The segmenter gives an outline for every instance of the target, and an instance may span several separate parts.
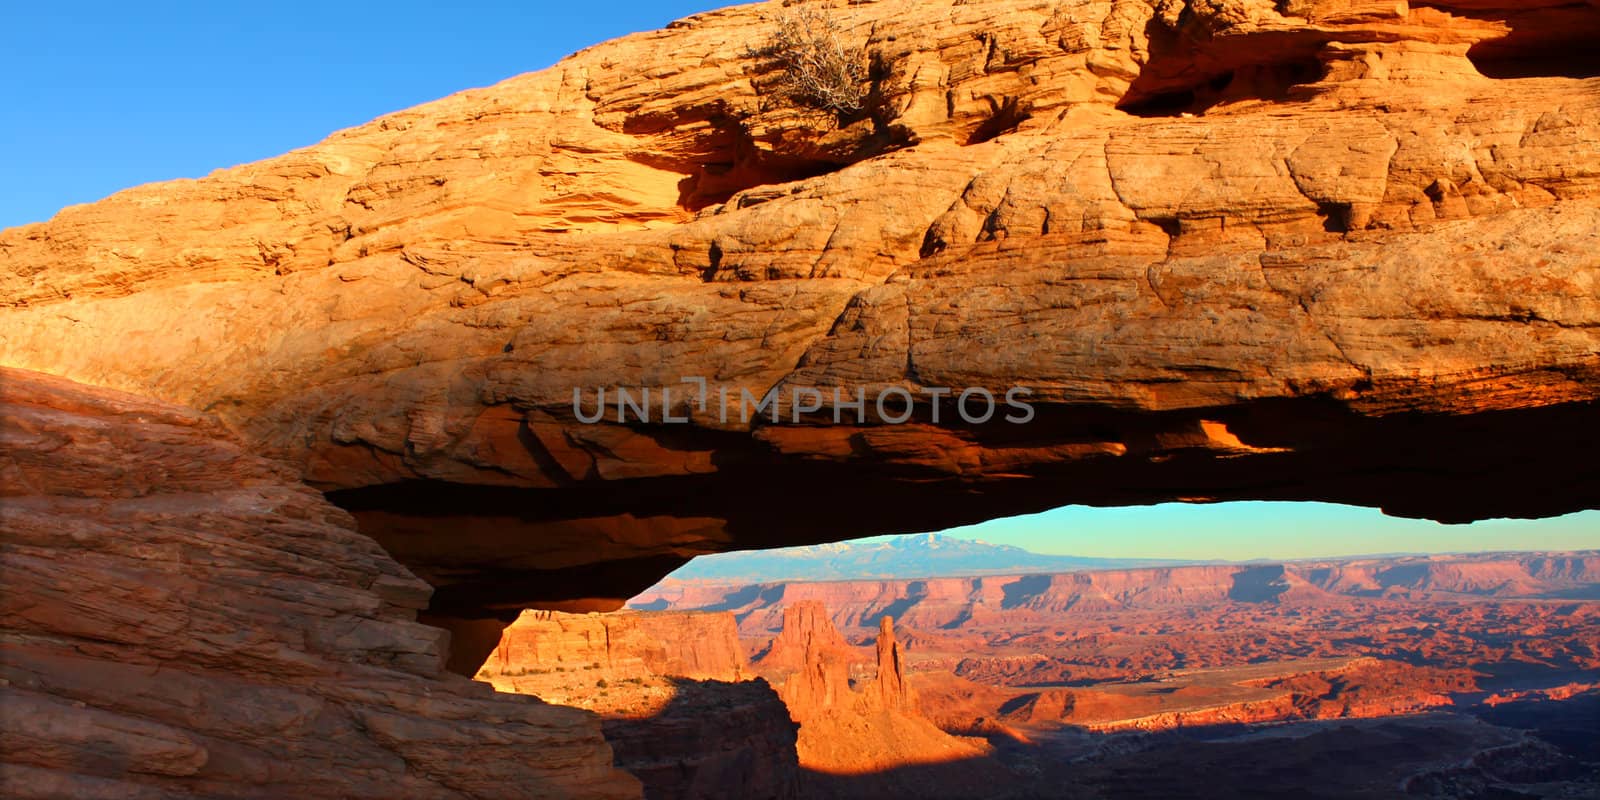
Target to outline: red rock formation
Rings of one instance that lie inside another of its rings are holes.
[[[651,677],[672,677],[699,680],[738,681],[749,677],[748,666],[739,644],[736,624],[731,612],[638,612],[574,614],[529,610],[504,629],[500,640],[477,674],[507,690],[549,697],[590,688],[595,681]]]
[[[794,718],[801,723],[828,715],[850,713],[856,705],[850,684],[851,653],[827,620],[826,612],[819,606],[810,605],[785,614],[785,629],[779,637],[801,644],[795,658],[792,644],[786,651],[777,651],[774,667],[791,661],[794,665],[783,683],[781,693]],[[802,738],[803,763],[812,767],[814,760],[810,752],[815,746],[820,728],[812,727]],[[768,662],[764,659],[759,663],[765,668]]]
[[[837,662],[848,673],[848,663],[860,660],[834,626],[827,607],[820,601],[810,600],[776,607],[772,610],[781,615],[781,623],[768,646],[755,659],[762,674],[779,677],[795,672],[816,667],[820,664]]]
[[[1066,724],[1093,732],[1154,731],[1191,727],[1318,719],[1354,719],[1387,717],[1455,706],[1458,698],[1477,692],[1476,675],[1469,667],[1422,667],[1391,660],[1359,658],[1310,662],[1290,660],[1175,673],[1156,680],[1129,682],[1112,681],[1067,689],[1004,690],[956,678],[923,676],[933,687],[926,700],[943,724],[950,728],[1007,734],[1025,740],[1027,731],[1048,731]]]
[[[736,620],[731,612],[702,613],[646,613],[637,615],[637,622],[645,637],[657,645],[644,651],[644,660],[647,667],[657,674],[683,677],[700,680],[738,681],[748,679],[751,675],[739,638]]]
[[[1593,552],[1350,559],[1283,564],[1221,565],[1077,573],[888,581],[835,581],[716,588],[706,584],[667,588],[662,595],[727,606],[740,597],[746,638],[760,636],[775,614],[819,628],[843,619],[858,641],[868,619],[877,627],[878,678],[863,691],[894,695],[892,675],[919,686],[914,705],[946,731],[1003,742],[1046,743],[1062,725],[1103,733],[1313,719],[1390,717],[1434,709],[1470,707],[1484,697],[1567,697],[1590,685],[1600,663],[1593,641],[1600,626],[1600,602],[1558,599],[1593,595],[1597,574]],[[903,611],[901,631],[886,627],[884,608]],[[806,687],[808,697],[818,696],[826,671]],[[841,603],[825,615],[820,597]],[[800,641],[788,627],[778,638]]]
[[[0,235],[0,362],[153,399],[143,402],[7,372],[4,640],[8,794],[382,796],[634,794],[636,785],[610,767],[591,716],[487,692],[441,673],[445,645],[413,612],[465,634],[453,663],[470,667],[486,632],[520,608],[613,606],[697,553],[955,525],[1065,504],[1258,498],[1333,500],[1448,521],[1553,514],[1595,506],[1600,307],[1596,296],[1600,110],[1592,53],[1600,12],[1592,3],[1120,0],[883,2],[830,5],[845,30],[887,65],[871,115],[826,126],[768,92],[777,66],[751,54],[773,6],[732,8],[586,50],[554,68],[387,116],[279,158],[125,192]],[[1031,424],[953,424],[950,407],[919,403],[909,424],[799,415],[788,389],[1032,388]],[[759,396],[776,387],[787,422],[722,421],[714,408],[672,407],[688,424],[578,421],[573,391],[682,389],[685,374]],[[1075,579],[999,602],[998,613],[1138,605],[1140,589]],[[1256,573],[1200,592],[1247,604],[1289,599],[1316,581]],[[836,755],[840,764],[904,764],[932,735]],[[1432,590],[1407,576],[1348,575],[1390,594]],[[1417,637],[1384,627],[1376,647],[1411,646]],[[1481,592],[1490,576],[1460,575],[1455,585]],[[330,491],[342,513],[297,481]],[[1556,635],[1517,647],[1563,648]]]
[[[553,68],[386,116],[282,157],[122,193],[0,235],[0,360],[215,412],[256,447],[289,459],[420,577],[435,585],[437,619],[500,617],[528,606],[613,606],[697,553],[936,528],[1063,505],[1258,498],[1335,500],[1448,521],[1561,513],[1595,506],[1600,305],[1593,290],[1600,223],[1600,97],[1592,53],[1600,12],[1593,3],[1114,0],[827,3],[846,35],[888,67],[871,113],[833,125],[771,93],[778,65],[754,55],[777,4],[733,7],[587,49]],[[1030,424],[959,425],[949,404],[937,422],[925,388],[1033,389]],[[748,421],[687,403],[684,376],[702,376],[734,394],[779,389],[782,423]],[[922,398],[909,424],[833,417],[832,391],[902,389]],[[578,422],[573,389],[592,402],[599,389],[651,390],[652,423]],[[790,389],[819,388],[830,406],[797,422]],[[666,390],[675,409],[689,424],[661,423]]]
[[[350,516],[298,482],[284,466],[253,455],[208,415],[42,375],[0,368],[0,727],[0,795],[10,798],[130,797],[638,798],[638,782],[614,767],[594,714],[501,694],[443,670],[447,634],[414,621],[430,590],[356,530]]]
[[[1491,707],[1530,700],[1565,700],[1585,694],[1600,694],[1600,682],[1575,682],[1539,689],[1523,690],[1492,694],[1482,701],[1484,705]]]
[[[877,673],[872,688],[885,708],[906,709],[913,708],[915,704],[914,696],[905,681],[902,651],[894,635],[893,618],[886,615],[880,619],[879,633],[876,641]]]
[[[1476,691],[1473,673],[1467,668],[1448,670],[1368,658],[1359,658],[1336,664],[1270,663],[1228,670],[1180,674],[1152,684],[1115,684],[1087,689],[1045,690],[1008,699],[998,716],[1021,727],[1048,727],[1050,723],[1066,723],[1097,732],[1167,730],[1177,728],[1312,719],[1367,718],[1402,715],[1454,705],[1453,695]],[[1270,677],[1250,677],[1263,671],[1272,673]]]
[[[641,779],[648,800],[711,800],[733,796],[785,800],[798,796],[800,784],[795,727],[780,696],[762,679],[751,680],[739,643],[732,613],[635,612],[575,614],[527,610],[507,628],[477,676],[503,691],[526,694],[595,711],[603,717],[605,737],[615,751],[615,764]]]
[[[982,741],[951,736],[923,717],[904,678],[901,652],[894,638],[892,618],[883,618],[877,648],[879,669],[869,685],[853,690],[850,679],[852,655],[833,626],[825,608],[815,603],[803,603],[785,610],[785,626],[767,657],[756,661],[755,669],[784,677],[779,694],[800,726],[797,747],[800,764],[814,775],[851,775],[855,780],[838,784],[813,778],[806,791],[814,796],[905,796],[913,792],[936,797],[969,795],[1000,773],[998,766],[985,760],[989,748]],[[907,774],[904,768],[941,764],[949,769]],[[790,667],[796,650],[804,654],[798,668]]]

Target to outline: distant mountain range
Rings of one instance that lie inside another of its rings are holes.
[[[728,553],[698,557],[672,574],[667,580],[728,583],[732,582],[809,581],[915,578],[967,575],[1036,573],[1174,565],[1190,561],[1084,557],[1033,553],[1021,548],[930,533],[879,539],[777,549]]]
[[[1183,609],[1212,609],[1239,604],[1338,607],[1361,602],[1439,602],[1600,599],[1600,551],[1454,554],[1373,558],[1365,557],[1262,563],[1195,563],[1109,568],[1116,559],[1072,559],[949,539],[904,536],[897,540],[863,545],[893,561],[903,552],[993,550],[1020,552],[1027,558],[1100,562],[1096,565],[1035,574],[1012,569],[977,576],[958,559],[954,566],[926,566],[917,577],[835,579],[782,578],[763,581],[667,578],[628,603],[639,610],[733,611],[746,635],[779,630],[784,607],[807,599],[825,604],[841,629],[871,629],[886,615],[924,632],[1013,623],[1045,625],[1066,615],[1074,617]],[[944,577],[925,573],[946,569]]]

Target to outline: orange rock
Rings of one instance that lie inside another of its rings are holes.
[[[0,234],[0,361],[213,412],[260,451],[286,459],[436,592],[434,621],[504,619],[525,607],[609,609],[695,554],[949,526],[1074,503],[1320,499],[1453,522],[1501,516],[1547,516],[1594,506],[1600,368],[1595,250],[1600,243],[1600,97],[1591,55],[1600,15],[1593,3],[1200,0],[924,3],[828,3],[846,34],[884,64],[870,114],[833,121],[783,103],[769,91],[777,66],[752,54],[778,4],[732,7],[584,50],[554,67],[386,116],[278,158],[124,192]],[[1030,424],[964,425],[924,401],[908,425],[810,420],[755,424],[687,406],[685,375],[733,392],[853,389],[1032,389]],[[686,424],[579,423],[572,396],[604,389],[676,394]]]
[[[6,373],[6,704],[8,795],[262,793],[298,796],[637,795],[638,785],[611,767],[592,716],[488,692],[443,673],[446,657],[468,670],[498,624],[522,608],[609,609],[695,554],[956,525],[1071,503],[1320,499],[1449,521],[1562,513],[1594,505],[1600,270],[1600,100],[1591,53],[1600,22],[1596,4],[1211,0],[926,3],[888,0],[829,7],[883,66],[871,114],[833,122],[773,100],[774,65],[750,54],[775,4],[729,8],[583,51],[553,68],[395,113],[277,158],[121,193],[0,234],[0,362],[77,382]],[[678,390],[694,375],[730,391],[1029,387],[1036,414],[1030,425],[960,425],[923,403],[910,424],[733,421],[678,403],[688,424],[579,423],[573,389]],[[914,716],[882,705],[906,687],[847,695],[827,636],[803,643],[797,705],[873,720],[865,730],[918,730]],[[861,768],[975,752],[924,722],[926,732],[846,752],[811,734],[813,759]],[[1074,579],[1013,605],[1134,603],[1130,588]],[[1340,580],[1394,594],[1429,591],[1427,582],[1351,571]],[[1286,574],[1248,578],[1251,597],[1321,591]],[[415,615],[426,604],[431,621],[462,633],[456,652]],[[1480,592],[1493,576],[1461,573],[1447,581]],[[304,764],[359,764],[332,776]]]
[[[547,611],[525,611],[505,629],[499,641],[477,675],[523,693],[544,694],[534,687],[540,680],[530,676],[579,677],[589,685],[597,679],[614,680],[650,676],[678,677],[699,680],[739,681],[749,677],[748,666],[739,643],[736,623],[731,612],[632,612],[605,614],[569,614]]]
[[[802,670],[808,665],[814,666],[822,661],[837,662],[847,668],[848,662],[860,660],[834,626],[827,607],[819,600],[805,600],[774,607],[773,612],[781,612],[781,624],[770,644],[755,658],[763,674],[779,675]]]
[[[614,748],[616,765],[639,777],[649,798],[706,798],[736,795],[783,800],[799,796],[800,782],[795,726],[782,700],[764,680],[751,678],[738,643],[736,625],[731,613],[632,612],[609,614],[571,614],[526,610],[506,630],[477,676],[499,689],[593,710],[602,716],[606,741]]]
[[[1001,773],[999,766],[985,760],[990,748],[982,740],[961,738],[945,733],[922,715],[904,678],[900,650],[894,638],[892,619],[884,616],[877,645],[878,671],[869,685],[855,690],[851,682],[853,656],[820,603],[806,602],[785,609],[785,626],[766,657],[758,660],[754,667],[768,675],[784,676],[779,692],[800,729],[796,746],[800,765],[815,775],[851,775],[854,779],[836,786],[812,786],[812,791],[826,793],[846,791],[864,796],[899,796],[911,791],[940,796],[969,796],[986,781]],[[907,766],[943,765],[945,769],[906,771]],[[796,649],[803,653],[799,664],[793,666]]]
[[[894,619],[886,615],[880,619],[879,635],[876,642],[877,662],[877,674],[872,687],[886,708],[910,709],[914,707],[914,699],[910,689],[906,685],[901,647],[894,637]]]
[[[356,530],[350,516],[298,482],[290,469],[252,454],[209,415],[39,374],[0,368],[0,568],[6,584],[0,598],[0,793],[9,798],[128,797],[639,797],[639,783],[614,767],[595,715],[493,691],[443,670],[448,634],[414,621],[430,590]]]

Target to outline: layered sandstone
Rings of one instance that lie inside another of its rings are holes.
[[[850,651],[850,646],[834,626],[829,608],[821,601],[813,599],[799,601],[771,608],[771,613],[780,621],[775,629],[776,633],[755,659],[761,672],[766,675],[785,676],[825,661],[838,661],[845,664],[865,659]]]
[[[879,630],[875,645],[877,671],[872,690],[878,697],[878,702],[886,708],[897,709],[910,709],[915,707],[915,695],[906,683],[903,651],[895,636],[893,618],[886,615],[880,618]]]
[[[358,531],[349,515],[298,482],[292,470],[252,454],[208,414],[24,371],[0,369],[0,707],[0,793],[9,798],[342,797],[444,798],[503,797],[637,798],[638,781],[614,768],[595,715],[503,694],[444,671],[448,635],[415,621],[431,590]]]
[[[1594,1],[896,0],[818,2],[881,63],[869,114],[831,120],[782,103],[769,91],[777,66],[751,53],[776,4],[725,9],[587,50],[550,69],[396,113],[275,159],[125,192],[0,235],[0,363],[69,379],[3,372],[3,792],[9,796],[632,797],[640,785],[614,767],[595,715],[492,692],[444,671],[471,671],[522,607],[611,607],[696,553],[932,528],[1059,505],[1246,498],[1334,500],[1449,521],[1594,508],[1600,313],[1600,86],[1592,49],[1600,18]],[[783,745],[770,689],[743,683],[731,708],[662,679],[661,729],[606,730],[658,787],[763,775],[782,797],[789,778],[738,755]],[[730,420],[685,402],[684,375],[732,392],[1031,388],[1036,414],[1029,425],[961,423],[950,406],[919,404],[909,425],[801,414],[783,394],[783,422]],[[826,757],[868,769],[976,751],[893,705],[884,667],[903,656],[900,639],[879,646],[876,691],[855,693],[825,658],[794,685],[814,734],[842,714],[875,745]],[[1502,634],[1552,626],[1518,655],[1593,668],[1568,627],[1593,610],[1528,606],[1476,621]],[[1264,603],[1336,590],[1290,572],[1256,572],[1203,590],[1245,621]],[[650,422],[580,423],[572,401],[604,389],[679,393]],[[1011,612],[1123,604],[1125,592],[1078,580],[1023,593]],[[730,708],[732,749],[719,757],[672,749]],[[1351,573],[1338,579],[1355,594],[1433,591],[1423,579]],[[1420,638],[1398,625],[1376,627],[1374,648],[1410,646]],[[1434,637],[1434,653],[1477,653],[1485,643]],[[1172,666],[1179,653],[1139,651],[1129,663]],[[1476,594],[1499,578],[1462,574],[1450,579]],[[917,789],[963,790],[923,770]]]
[[[392,114],[278,158],[133,190],[0,235],[0,361],[213,412],[256,447],[292,462],[415,573],[435,586],[434,619],[508,617],[524,606],[612,606],[696,553],[933,528],[1062,505],[1249,498],[1334,500],[1443,520],[1549,515],[1595,506],[1596,395],[1599,391],[1600,96],[1592,50],[1600,15],[1593,1],[883,0],[861,4],[813,0],[880,63],[870,111],[833,120],[784,103],[770,91],[778,66],[753,54],[778,4],[733,7],[588,49],[552,68]],[[816,387],[828,398],[898,386],[922,398],[909,425],[814,414],[782,424],[729,419],[685,401],[687,375],[737,394]],[[922,390],[1030,387],[1037,416],[1028,424],[964,424]],[[592,407],[598,389],[652,390],[652,424],[577,421],[574,388]],[[691,422],[661,423],[666,389]]]
[[[568,614],[546,611],[525,611],[506,628],[477,675],[518,692],[544,695],[538,684],[570,673],[573,679],[587,682],[659,676],[704,680],[739,681],[749,676],[734,617],[729,613],[701,612],[657,612],[601,614]]]
[[[782,699],[765,681],[753,678],[739,645],[735,620],[730,613],[631,612],[606,614],[574,614],[529,610],[507,626],[477,676],[500,690],[591,710],[602,716],[605,739],[615,753],[615,764],[639,778],[648,800],[710,800],[733,796],[764,800],[791,800],[801,792],[795,726]]]
[[[1274,672],[1271,677],[1259,678],[1219,671],[1217,677],[1189,675],[1175,677],[1153,688],[1114,685],[1083,689],[1050,689],[1016,695],[1000,704],[999,718],[1010,725],[1036,729],[1055,723],[1070,724],[1092,732],[1155,731],[1197,727],[1315,719],[1375,718],[1412,714],[1453,705],[1455,696],[1476,691],[1473,672],[1465,668],[1444,669],[1369,658],[1358,658],[1331,664],[1269,664],[1256,669]],[[942,705],[950,707],[949,698],[942,698]]]

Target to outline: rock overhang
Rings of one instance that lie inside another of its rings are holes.
[[[207,410],[353,512],[364,530],[435,587],[435,615],[503,617],[525,606],[579,608],[612,606],[694,554],[938,528],[1059,506],[1243,499],[1330,500],[1456,523],[1494,516],[1546,516],[1596,506],[1595,418],[1599,375],[1600,88],[1573,34],[1600,26],[1593,3],[971,2],[947,8],[893,1],[828,8],[898,69],[880,88],[883,114],[841,126],[772,102],[747,48],[769,7],[738,7],[590,49],[549,70],[389,116],[304,150],[195,181],[143,187],[2,235],[8,306],[0,315],[5,362]],[[686,375],[752,394],[814,386],[819,392],[1028,387],[1035,415],[1027,424],[934,422],[925,405],[906,424],[729,423],[689,411],[687,424],[582,424],[571,406],[573,389],[674,387]]]

